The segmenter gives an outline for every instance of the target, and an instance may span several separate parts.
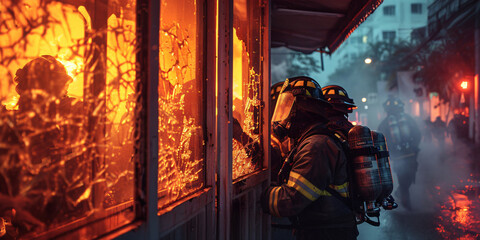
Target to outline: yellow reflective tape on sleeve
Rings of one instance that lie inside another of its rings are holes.
[[[280,188],[281,187],[275,187],[270,191],[269,204],[270,213],[274,214],[272,215],[280,216],[279,212],[278,211],[278,195]]]
[[[305,178],[299,174],[295,172],[291,171],[289,175],[298,180],[304,184],[313,191],[317,193],[318,194],[320,194],[322,190],[321,190],[315,186],[309,181]]]
[[[318,188],[302,176],[299,174],[294,172],[290,172],[290,178],[287,185],[293,188],[294,188],[307,198],[312,201],[315,201],[318,197],[323,196],[330,196],[330,195],[326,190],[322,190]]]
[[[349,195],[348,191],[348,187],[349,183],[347,182],[343,183],[345,184],[339,185],[329,185],[330,187],[336,191],[343,197],[348,197]]]
[[[290,172],[290,177],[287,186],[291,187],[295,189],[311,201],[315,201],[318,197],[323,196],[332,196],[328,191],[319,189],[306,179],[299,174],[294,172]],[[345,184],[339,185],[330,185],[331,188],[338,192],[341,196],[345,197],[349,197],[348,190],[348,182],[343,183]]]
[[[299,192],[303,195],[308,199],[312,201],[315,201],[318,196],[318,195],[313,196],[313,195],[299,185],[294,182],[296,181],[291,181],[293,180],[289,179],[287,185],[288,186],[293,188]]]

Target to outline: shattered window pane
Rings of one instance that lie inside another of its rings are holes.
[[[203,3],[195,0],[161,0],[160,39],[160,72],[158,89],[159,93],[159,169],[158,174],[159,204],[160,209],[203,188],[205,182],[203,127],[204,123],[203,76]]]
[[[63,3],[59,1],[33,0],[10,1],[2,0],[0,7],[0,206],[0,220],[7,228],[6,234],[15,237],[31,238],[60,231],[73,221],[86,224],[93,216],[107,216],[118,209],[123,211],[116,216],[116,223],[109,222],[100,232],[83,233],[82,237],[87,238],[96,236],[133,220],[133,184],[134,138],[134,112],[139,93],[135,89],[135,48],[136,44],[135,1],[131,0],[108,1],[108,5]],[[104,12],[103,17],[96,17],[98,12]]]
[[[250,0],[234,0],[233,37],[233,124],[233,165],[232,176],[234,180],[245,175],[258,170],[261,166],[262,153],[260,148],[261,118],[260,106],[261,104],[261,86],[260,82],[262,78],[261,71],[261,14],[258,1]]]

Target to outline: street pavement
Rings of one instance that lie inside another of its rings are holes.
[[[359,226],[359,240],[393,239],[392,240],[456,239],[471,240],[480,239],[480,194],[479,187],[480,173],[478,164],[480,157],[471,144],[459,143],[454,144],[448,138],[440,149],[441,144],[436,141],[430,142],[422,142],[418,160],[419,165],[416,176],[416,181],[410,189],[412,209],[408,210],[399,203],[399,208],[391,211],[381,210],[381,227],[374,227],[364,223]],[[399,199],[395,188],[392,195]],[[394,183],[397,178],[394,173]]]

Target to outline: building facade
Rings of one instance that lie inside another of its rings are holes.
[[[428,14],[427,9],[432,0],[385,0],[379,8],[363,23],[353,32],[347,40],[332,56],[331,61],[333,66],[340,66],[344,64],[348,64],[350,59],[357,57],[362,53],[366,52],[368,48],[368,44],[383,41],[391,41],[410,40],[412,31],[417,28],[426,27]]]

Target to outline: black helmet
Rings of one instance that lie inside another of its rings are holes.
[[[330,85],[322,88],[322,91],[324,96],[327,100],[332,105],[334,109],[341,112],[345,114],[352,113],[353,110],[358,108],[357,107],[354,103],[353,99],[349,98],[348,94],[346,90],[340,86],[336,85]]]
[[[387,100],[383,105],[385,111],[389,114],[393,114],[400,113],[404,111],[404,104],[399,98],[390,96]]]
[[[289,131],[292,119],[298,112],[303,112],[312,114],[320,117],[319,120],[326,120],[326,108],[330,109],[332,107],[326,100],[321,91],[320,85],[312,78],[303,76],[298,76],[300,77],[289,78],[285,81],[279,94],[272,118],[273,131],[277,135],[278,139],[282,139],[286,136],[288,131]]]

